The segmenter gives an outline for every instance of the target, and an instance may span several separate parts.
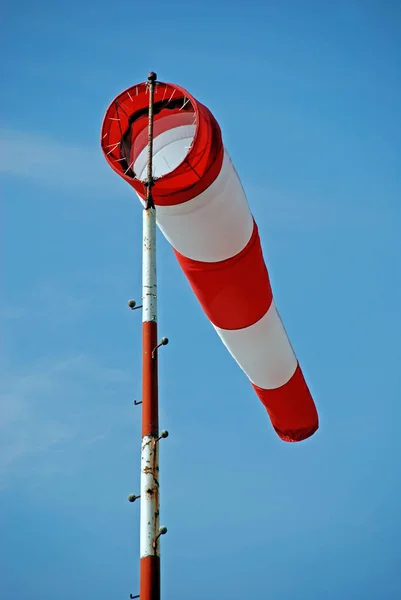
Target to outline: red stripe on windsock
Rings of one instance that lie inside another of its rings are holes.
[[[281,439],[287,442],[296,442],[301,441],[309,437],[315,433],[319,426],[318,415],[315,405],[299,365],[294,374],[286,384],[276,389],[263,389],[252,383],[253,387],[268,413],[274,428]]]
[[[176,257],[205,313],[214,325],[222,329],[233,330],[244,328],[256,323],[266,313],[272,302],[272,292],[268,274],[263,257],[257,225],[254,221],[253,233],[248,243],[243,250],[233,257],[222,261],[212,263],[197,261],[187,258],[174,249]]]

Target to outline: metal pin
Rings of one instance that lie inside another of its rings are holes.
[[[131,164],[128,167],[124,173],[125,176],[127,174],[129,170],[131,170],[133,166],[135,161],[133,160]],[[135,177],[135,172],[134,175]]]
[[[184,103],[180,109],[178,110],[181,111],[186,105],[191,100],[187,99],[186,99]]]
[[[107,155],[109,155],[119,146],[120,142],[119,142],[115,144],[110,151],[107,152]]]
[[[175,87],[168,101],[168,103],[171,101],[176,91]]]

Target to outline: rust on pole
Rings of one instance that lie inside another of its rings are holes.
[[[148,118],[148,149],[147,172],[147,187],[146,208],[154,208],[154,205],[152,195],[152,188],[154,184],[153,175],[153,122],[154,116],[153,112],[154,98],[154,90],[157,78],[156,73],[150,72],[148,76],[149,103]]]
[[[159,475],[158,450],[159,442],[158,391],[158,359],[154,349],[158,346],[157,331],[157,288],[156,265],[156,212],[152,197],[153,177],[153,112],[154,92],[157,75],[151,71],[148,77],[149,106],[148,133],[147,195],[143,214],[143,253],[142,286],[142,420],[141,475],[140,540],[140,600],[160,600],[160,566],[159,521]]]

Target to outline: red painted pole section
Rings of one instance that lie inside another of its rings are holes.
[[[159,434],[158,409],[158,375],[157,350],[154,354],[152,359],[152,353],[158,344],[157,337],[157,321],[144,321],[142,325],[142,437],[147,436],[151,436],[157,438]]]
[[[143,345],[142,364],[142,453],[143,456],[145,443],[154,445],[152,465],[147,464],[143,467],[152,478],[151,487],[146,486],[144,491],[143,502],[150,501],[154,524],[147,520],[143,525],[141,536],[145,538],[145,543],[151,541],[148,537],[156,538],[158,527],[158,519],[159,497],[159,488],[156,482],[158,478],[157,449],[158,443],[154,442],[159,436],[158,412],[158,383],[157,352],[152,356],[153,351],[157,345],[157,321],[144,321],[142,328],[142,341]],[[143,556],[141,552],[140,569],[140,598],[146,600],[160,600],[160,557],[154,548],[154,554]]]
[[[140,598],[144,598],[146,600],[160,600],[161,589],[160,588],[160,556],[149,556],[141,559],[140,564]]]

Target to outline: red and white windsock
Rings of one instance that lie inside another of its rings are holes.
[[[256,393],[266,408],[274,428],[283,441],[303,441],[318,429],[318,417],[315,405],[276,308],[262,251],[258,230],[236,171],[223,144],[219,125],[209,110],[182,88],[173,84],[158,83],[155,90],[154,116],[153,174],[156,179],[153,194],[158,226],[172,246],[178,261],[203,309],[226,347],[248,377]],[[146,198],[148,92],[146,82],[125,90],[110,104],[104,119],[101,136],[102,149],[109,165],[133,187],[142,201]]]

